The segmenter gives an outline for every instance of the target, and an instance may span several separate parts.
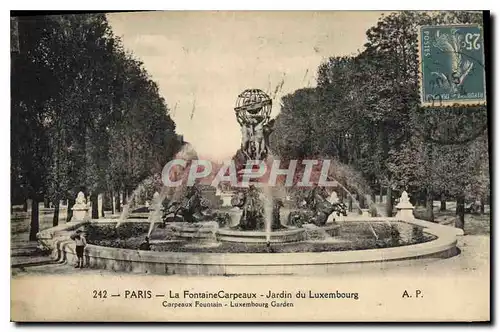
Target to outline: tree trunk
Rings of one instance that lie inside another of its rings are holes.
[[[60,203],[58,199],[56,201],[55,199],[54,207],[53,224],[54,228],[56,226],[58,226],[59,218],[59,207]]]
[[[455,223],[455,227],[459,228],[464,229],[465,209],[465,198],[463,194],[457,196],[457,203],[456,214],[457,214]]]
[[[484,198],[481,198],[480,201],[480,212],[481,214],[485,214],[485,202]]]
[[[49,199],[45,197],[43,201],[44,205],[45,210],[46,209],[50,208],[49,201]]]
[[[122,204],[125,205],[127,204],[127,194],[125,189],[122,193]]]
[[[414,206],[418,205],[416,204],[417,196],[414,192],[411,192],[407,194],[409,194],[409,199],[410,203]]]
[[[383,187],[384,186],[380,185],[380,190],[379,195],[380,199],[380,203],[383,203]]]
[[[111,209],[112,215],[116,213],[116,196],[114,192],[112,190],[111,195]]]
[[[32,241],[36,241],[37,237],[36,236],[39,231],[39,204],[38,199],[34,198],[33,198],[32,202],[31,215],[31,220],[30,229],[29,240]]]
[[[381,136],[381,142],[382,156],[383,160],[389,160],[389,139],[388,135],[389,131],[387,127],[391,128],[387,123],[383,123],[378,129]],[[392,217],[393,211],[392,189],[391,184],[391,178],[390,174],[387,169],[386,174],[388,180],[386,192],[386,214],[388,217]]]
[[[426,198],[426,217],[428,221],[433,222],[434,222],[433,203],[433,195],[431,191],[432,190],[427,189]]]
[[[73,198],[69,198],[67,202],[68,202],[67,209],[67,213],[66,222],[70,222],[72,218],[73,214],[72,208],[75,203],[75,199]]]
[[[376,203],[376,195],[374,191],[372,191],[371,196],[371,203]]]
[[[446,198],[442,193],[441,197],[440,206],[440,211],[446,211]]]
[[[388,217],[392,217],[393,213],[393,207],[392,192],[392,188],[393,187],[389,186],[387,188],[387,192],[386,209],[386,213]]]
[[[105,209],[106,195],[102,194],[101,197],[101,215],[98,217],[102,218],[100,217],[104,218],[105,216]]]
[[[366,199],[364,195],[365,194],[361,194],[357,196],[359,197],[358,198],[359,208],[363,209],[366,208],[366,204],[365,203]]]
[[[120,196],[119,190],[116,194],[116,212],[121,212]]]
[[[24,212],[28,212],[28,203],[27,199],[25,199],[23,205],[23,210]]]
[[[351,212],[352,212],[353,208],[353,200],[351,196],[349,196],[348,205],[348,211]]]
[[[426,204],[424,200],[422,198],[422,191],[418,191],[417,197],[416,198],[415,207],[422,206],[426,206]]]
[[[96,193],[92,193],[90,196],[91,206],[92,211],[91,212],[91,218],[93,219],[97,219],[99,218],[98,203],[98,197]]]

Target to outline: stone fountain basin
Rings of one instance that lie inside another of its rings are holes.
[[[213,221],[209,221],[207,222],[188,223],[186,222],[177,222],[167,223],[166,226],[169,230],[171,230],[173,235],[182,238],[201,238],[199,239],[208,238],[213,238],[218,228],[217,222]]]
[[[214,221],[192,223],[184,222],[177,222],[167,223],[166,226],[172,233],[176,237],[187,239],[217,239],[217,241],[226,242],[251,243],[289,243],[302,241],[308,239],[305,228],[301,228],[285,226],[281,229],[270,232],[262,231],[245,231],[236,229],[232,227],[226,228],[219,228],[218,224]],[[340,226],[335,224],[329,224],[321,227],[315,227],[307,232],[311,234],[315,232],[322,232],[330,236],[336,235],[337,231]]]
[[[463,235],[463,230],[415,219],[411,220],[402,220],[395,218],[371,218],[367,221],[356,218],[351,222],[402,222],[421,227],[425,233],[434,235],[435,239],[427,242],[405,246],[376,249],[327,252],[262,253],[205,253],[183,252],[160,252],[106,247],[94,245],[88,245],[85,250],[85,259],[90,268],[107,269],[117,271],[160,274],[204,275],[276,275],[280,274],[303,275],[312,275],[336,273],[351,270],[357,271],[363,264],[376,264],[382,267],[384,263],[388,261],[424,258],[438,259],[448,257],[457,253],[457,236]],[[51,249],[53,257],[58,260],[72,264],[76,258],[74,243],[69,237],[74,230],[83,226],[86,222],[72,222],[42,231],[37,235],[41,244]],[[93,222],[102,223],[116,223],[116,220],[101,220]],[[350,222],[347,218],[344,222]],[[135,220],[140,222],[144,220]]]
[[[305,233],[305,229],[301,228],[288,228],[271,232],[259,231],[245,231],[221,228],[217,232],[217,239],[220,241],[246,243],[283,243],[296,242],[304,240],[306,236]]]

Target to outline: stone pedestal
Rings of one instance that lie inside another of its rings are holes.
[[[72,206],[73,215],[71,221],[72,222],[76,222],[88,220],[89,218],[88,212],[90,207],[89,206],[86,202],[85,196],[83,192],[79,192],[75,201],[75,203],[73,207]]]
[[[399,202],[396,206],[397,212],[396,214],[396,218],[403,220],[412,220],[414,219],[413,210],[414,210],[414,206],[410,203],[407,191],[403,191]]]
[[[361,209],[362,214],[360,214],[364,217],[372,217],[370,211],[370,209]]]
[[[233,196],[233,193],[222,193],[220,196],[221,201],[222,199],[222,207],[231,207],[231,200]]]
[[[89,208],[87,207],[74,207],[72,208],[73,212],[73,216],[71,220],[73,222],[75,222],[84,221],[88,219],[88,214]]]

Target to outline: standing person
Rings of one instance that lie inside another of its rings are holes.
[[[78,262],[76,266],[75,264],[75,268],[83,268],[84,262],[83,255],[85,246],[87,245],[86,239],[82,233],[82,230],[77,230],[75,234],[70,237],[75,241],[76,247],[76,253],[78,260]]]

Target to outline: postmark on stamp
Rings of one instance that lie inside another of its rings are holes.
[[[419,29],[420,82],[421,106],[435,107],[459,105],[484,105],[486,101],[483,30],[480,24],[465,24],[463,25],[446,25],[422,26]]]

